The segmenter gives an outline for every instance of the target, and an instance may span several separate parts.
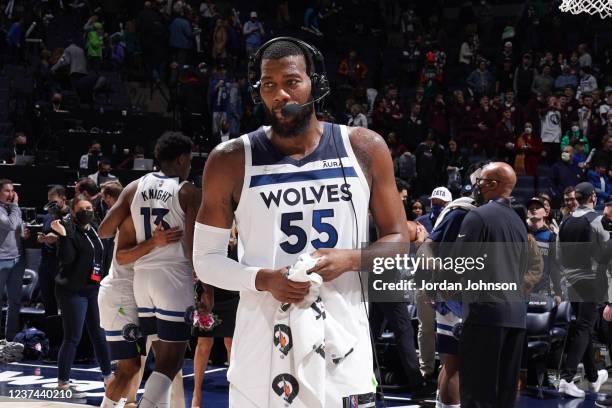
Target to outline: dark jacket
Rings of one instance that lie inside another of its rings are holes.
[[[94,263],[94,259],[103,269],[105,261],[103,245],[93,227],[85,231],[76,226],[72,221],[64,220],[62,223],[66,230],[66,237],[61,237],[58,241],[58,248],[59,272],[56,278],[57,285],[73,290],[79,290],[92,285],[96,286],[98,284],[90,279]]]

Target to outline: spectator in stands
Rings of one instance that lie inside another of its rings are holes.
[[[511,119],[513,124],[518,128],[523,125],[523,121],[522,108],[517,103],[515,99],[514,90],[510,88],[504,92],[504,99],[503,108],[509,108],[511,112]]]
[[[159,80],[163,72],[163,59],[165,55],[167,40],[167,31],[161,14],[151,1],[144,2],[144,8],[138,15],[136,21],[137,29],[140,36],[140,43],[142,47],[144,63],[147,73],[147,77],[155,81]]]
[[[458,143],[453,139],[451,139],[448,144],[448,153],[446,157],[446,172],[447,180],[446,185],[453,195],[454,196],[458,196],[463,185],[463,180],[469,165],[469,158],[459,147]]]
[[[563,207],[561,208],[561,212],[563,216],[563,219],[569,215],[578,207],[578,203],[576,199],[574,186],[570,186],[565,189],[563,193]]]
[[[415,221],[422,225],[428,233],[431,233],[438,217],[446,205],[452,201],[452,193],[445,187],[436,187],[432,192],[430,196],[431,211],[416,218]]]
[[[545,216],[544,220],[548,228],[553,232],[557,234],[559,230],[559,226],[556,219],[555,215],[555,211],[552,206],[552,199],[550,195],[546,192],[541,192],[536,195],[543,203],[545,211]]]
[[[533,132],[533,128],[532,123],[526,121],[523,133],[518,137],[515,143],[515,155],[514,167],[517,175],[524,175],[537,176],[540,157],[543,150],[543,146],[540,140]]]
[[[561,160],[554,163],[551,168],[551,179],[554,196],[560,198],[563,192],[567,187],[574,186],[583,180],[583,174],[578,165],[574,162],[572,157],[573,153],[573,148],[570,146],[566,146],[561,153]]]
[[[93,205],[83,195],[77,195],[71,202],[71,219],[53,221],[51,227],[59,237],[58,249],[59,271],[56,280],[56,294],[61,311],[63,330],[63,338],[58,357],[58,389],[63,390],[69,389],[73,391],[69,398],[83,398],[87,395],[70,385],[70,372],[82,334],[83,328],[85,322],[105,383],[109,381],[112,375],[108,348],[103,331],[100,326],[98,305],[97,301],[99,284],[104,266],[104,251],[103,244],[93,226]]]
[[[419,199],[416,199],[412,201],[408,207],[409,208],[409,212],[407,214],[407,219],[411,221],[417,220],[415,219],[426,214],[426,207],[423,201]]]
[[[87,61],[84,50],[75,43],[74,40],[69,40],[68,45],[64,50],[61,57],[51,69],[51,73],[56,73],[61,68],[65,66],[69,66],[69,73],[72,87],[74,90],[74,83],[79,79],[87,74]]]
[[[591,73],[591,68],[587,66],[580,68],[580,80],[577,93],[577,98],[584,94],[589,94],[594,91],[597,87],[597,81],[595,77]]]
[[[426,132],[426,126],[421,114],[422,110],[422,105],[413,101],[410,106],[410,114],[406,121],[406,130],[402,133],[401,138],[402,143],[412,151],[414,151],[419,144],[423,142]]]
[[[459,63],[462,69],[461,70],[465,77],[470,73],[472,67],[473,61],[476,55],[478,47],[477,44],[477,40],[475,36],[471,35],[463,42],[460,48],[459,55]]]
[[[104,41],[105,35],[103,26],[101,22],[97,22],[93,24],[94,30],[88,32],[86,39],[86,46],[88,62],[89,66],[94,72],[98,73],[101,67],[103,52]]]
[[[431,106],[428,112],[428,126],[434,133],[438,141],[445,145],[449,138],[449,133],[448,110],[442,93],[438,93],[435,97],[434,102]]]
[[[587,171],[587,179],[594,187],[597,198],[595,205],[595,209],[603,209],[605,203],[610,195],[612,195],[612,184],[607,174],[610,163],[599,162],[595,162],[592,170]]]
[[[244,78],[239,81],[235,79],[231,84],[229,94],[227,121],[229,126],[228,131],[229,129],[230,138],[237,138],[240,134],[241,121],[243,114],[243,106],[240,86],[240,81],[244,81]]]
[[[515,71],[513,68],[511,59],[505,59],[502,64],[501,70],[497,74],[495,86],[495,94],[506,93],[506,92],[513,89]]]
[[[554,86],[557,89],[563,89],[568,86],[576,88],[577,86],[577,79],[575,75],[571,73],[571,69],[570,69],[569,65],[564,64],[561,69],[562,73],[555,79]]]
[[[52,316],[58,314],[58,310],[57,301],[55,295],[55,279],[59,269],[59,260],[57,256],[57,244],[58,236],[52,231],[51,224],[53,221],[61,219],[69,213],[65,190],[64,186],[56,185],[49,189],[47,196],[48,202],[45,206],[47,213],[43,218],[42,232],[38,234],[37,239],[38,243],[42,244],[41,251],[41,259],[39,269],[39,284],[45,309],[45,316]]]
[[[351,106],[351,114],[348,121],[347,126],[362,127],[368,128],[368,122],[366,116],[362,113],[362,109],[360,105],[356,103]]]
[[[551,65],[544,65],[541,69],[541,73],[535,75],[533,81],[531,89],[532,93],[540,93],[544,95],[550,95],[554,85],[554,79],[551,75]]]
[[[540,130],[541,128],[540,134],[546,153],[547,158],[549,163],[554,162],[560,150],[561,129],[561,113],[559,107],[559,102],[557,96],[548,96],[547,101],[547,107],[543,109],[540,115],[541,123]]]
[[[221,18],[217,20],[213,35],[212,56],[215,61],[223,60],[227,57],[227,53],[226,48],[228,40],[228,26],[226,20]]]
[[[23,28],[24,21],[22,17],[14,18],[14,21],[11,25],[6,35],[6,39],[7,43],[11,57],[17,62],[21,62],[23,56],[22,39],[24,35]]]
[[[366,78],[368,71],[368,67],[359,57],[357,51],[353,49],[349,51],[348,55],[344,58],[341,61],[338,68],[338,74],[342,82],[353,87],[357,87],[361,86]]]
[[[88,201],[92,203],[94,212],[94,225],[98,225],[104,217],[108,208],[102,199],[98,185],[90,178],[86,177],[78,181],[75,187],[75,193],[78,195],[83,195]]]
[[[516,68],[514,76],[514,82],[513,86],[516,97],[522,105],[525,105],[531,96],[531,92],[534,76],[535,78],[535,70],[532,66],[532,58],[531,54],[527,53],[522,56],[522,62],[520,66]]]
[[[99,186],[100,186],[108,181],[112,180],[116,180],[117,178],[116,176],[111,174],[112,168],[110,160],[106,159],[107,158],[102,158],[98,164],[98,171],[95,173],[89,175],[88,177],[92,180]]]
[[[249,57],[254,54],[262,43],[263,37],[265,33],[262,23],[258,19],[258,15],[256,11],[252,11],[250,14],[250,20],[244,23],[243,34],[245,38],[246,50],[247,56]]]
[[[169,27],[169,45],[171,49],[173,61],[177,62],[181,65],[187,64],[190,59],[190,53],[193,47],[194,34],[190,23],[185,16],[183,10],[181,10],[180,14],[175,17]]]
[[[573,158],[580,168],[584,168],[586,166],[586,162],[588,158],[588,154],[586,153],[585,152],[585,143],[581,140],[580,140],[575,143],[574,148]]]
[[[584,153],[588,154],[590,150],[589,146],[589,142],[587,138],[583,135],[577,122],[572,122],[571,127],[563,136],[561,140],[560,147],[562,151],[566,145],[571,145],[575,150],[576,145],[579,141],[583,143]]]
[[[514,158],[516,133],[516,126],[512,119],[512,112],[510,108],[506,107],[503,110],[501,120],[497,123],[495,131],[496,151],[496,155],[499,160],[504,161],[510,164],[514,163]]]
[[[488,63],[485,59],[481,59],[478,64],[478,68],[473,71],[468,77],[466,81],[467,85],[473,92],[477,97],[480,96],[489,95],[493,91],[495,84],[494,79],[491,73],[489,72],[487,67]]]
[[[19,204],[19,197],[13,187],[13,183],[7,179],[1,179],[0,184],[0,292],[7,294],[8,308],[6,313],[5,332],[5,339],[11,342],[20,329],[20,312],[23,278],[26,260],[23,252],[22,239],[29,237],[29,230],[25,228]]]
[[[604,136],[602,143],[602,148],[596,149],[594,153],[592,161],[598,163],[608,163],[608,164],[612,163],[612,135],[608,134],[609,135]]]
[[[227,120],[228,101],[229,97],[227,88],[224,80],[219,80],[216,84],[213,93],[213,98],[212,105],[213,109],[212,122],[212,133],[215,138],[218,135],[222,122]]]
[[[493,137],[497,120],[497,115],[491,108],[489,98],[486,96],[481,96],[479,100],[479,107],[471,111],[467,119],[467,122],[470,129],[470,139],[468,140],[473,150],[475,145],[477,150],[481,150],[486,149],[489,156],[491,156],[495,144]]]
[[[578,48],[579,60],[580,67],[592,67],[592,58],[587,49],[587,44],[585,43],[581,43],[583,44],[579,44]]]
[[[102,146],[98,141],[94,140],[91,144],[88,153],[81,156],[79,165],[80,169],[90,169],[90,170],[98,168],[98,164],[102,158]]]
[[[417,194],[426,194],[440,184],[442,177],[445,173],[444,164],[445,166],[445,153],[443,148],[438,143],[432,131],[430,130],[424,141],[417,148],[415,152],[418,179]]]

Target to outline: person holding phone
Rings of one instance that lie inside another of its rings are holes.
[[[71,217],[63,220],[54,220],[50,226],[59,237],[58,246],[59,272],[56,278],[55,292],[62,315],[63,339],[58,356],[58,389],[65,390],[71,389],[71,398],[86,398],[86,393],[77,391],[70,383],[70,372],[82,334],[84,322],[87,322],[87,330],[106,384],[111,379],[111,372],[109,351],[102,328],[100,326],[100,315],[97,302],[99,286],[104,268],[104,249],[102,241],[91,224],[94,212],[92,203],[82,195],[77,195],[71,202]]]
[[[12,341],[20,328],[19,319],[22,281],[25,269],[25,256],[23,256],[22,239],[28,239],[29,231],[23,227],[22,215],[18,204],[19,198],[13,187],[13,183],[7,179],[0,179],[0,293],[6,290],[8,301],[8,308],[5,327],[5,337],[7,341]]]

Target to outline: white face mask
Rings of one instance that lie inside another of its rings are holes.
[[[579,127],[577,126],[572,126],[571,128],[572,132],[577,132],[579,131]]]
[[[566,152],[562,152],[561,157],[562,160],[566,162],[570,161],[571,158],[570,153]]]
[[[530,134],[532,133],[532,128],[525,128],[525,133]]]

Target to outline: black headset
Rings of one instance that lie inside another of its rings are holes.
[[[303,41],[293,37],[276,37],[266,42],[249,58],[248,67],[248,79],[250,86],[250,91],[252,99],[255,104],[262,103],[260,92],[260,79],[261,74],[260,65],[263,54],[270,45],[279,41],[286,41],[294,44],[300,48],[305,54],[306,62],[310,69],[311,91],[311,100],[316,100],[322,98],[330,93],[330,86],[327,78],[323,54],[315,47]],[[312,66],[309,65],[312,60]]]

